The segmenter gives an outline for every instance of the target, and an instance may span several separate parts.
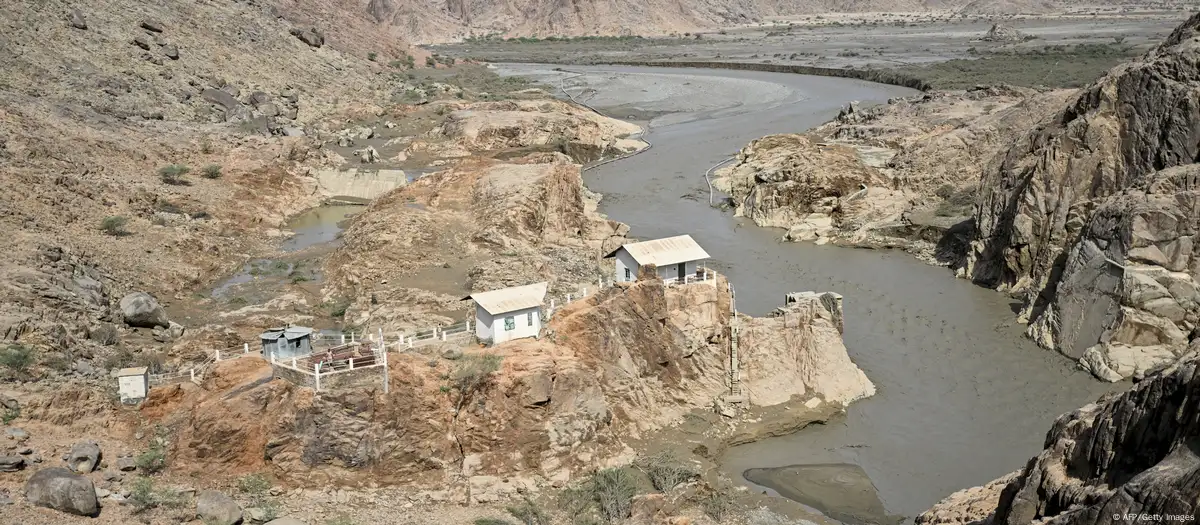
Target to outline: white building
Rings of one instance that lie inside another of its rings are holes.
[[[490,341],[492,345],[515,339],[539,336],[542,325],[541,309],[547,292],[548,283],[543,282],[534,284],[472,294],[469,298],[476,303],[475,326],[475,334],[480,340]]]
[[[687,276],[696,276],[699,261],[709,258],[709,254],[694,241],[690,234],[629,244],[623,245],[604,257],[615,258],[615,282],[629,282],[637,280],[638,271],[641,266],[652,264],[656,266],[659,278],[666,280],[675,280],[684,281]]]
[[[147,367],[138,367],[120,369],[117,374],[120,401],[124,404],[137,404],[147,397],[149,389],[149,376]]]

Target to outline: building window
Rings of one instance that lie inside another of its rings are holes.
[[[504,318],[504,326],[506,331],[510,331],[515,330],[515,319],[512,315]]]
[[[631,280],[631,269],[629,268],[625,268],[624,270],[625,280],[627,281]]]
[[[534,312],[528,312],[527,315],[527,326],[532,327],[533,325]]]

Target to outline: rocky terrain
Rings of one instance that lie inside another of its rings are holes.
[[[1054,115],[995,157],[984,172],[973,240],[962,271],[968,278],[1022,298],[1021,317],[1030,323],[1028,334],[1042,345],[1079,360],[1099,377],[1115,380],[1144,373],[1178,359],[1191,339],[1196,316],[1192,233],[1196,226],[1192,208],[1196,163],[1200,158],[1196,110],[1200,97],[1200,73],[1196,67],[1200,49],[1200,16],[1194,16],[1147,56],[1117,68],[1073,98]]]
[[[1200,383],[1196,368],[1200,358],[1192,351],[1180,361],[1120,395],[1112,395],[1059,418],[1046,436],[1046,449],[1020,471],[983,487],[955,494],[917,519],[918,523],[990,523],[1001,524],[1052,523],[1116,523],[1134,521],[1128,515],[1158,516],[1160,521],[1191,521],[1200,507],[1196,482],[1197,461],[1194,445],[1197,433],[1195,392]]]
[[[729,194],[736,212],[762,226],[784,228],[786,240],[861,246],[888,246],[909,249],[928,259],[947,257],[946,247],[937,245],[951,229],[968,218],[982,169],[977,159],[994,155],[1040,119],[1045,110],[1067,99],[1070,90],[1038,90],[1001,86],[964,91],[934,92],[913,97],[893,99],[888,104],[864,109],[853,105],[843,110],[837,119],[804,135],[767,136],[744,147],[730,165],[716,171],[713,185]]]

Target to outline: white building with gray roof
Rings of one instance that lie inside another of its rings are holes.
[[[533,284],[477,293],[467,297],[475,302],[476,307],[475,322],[475,334],[481,341],[489,341],[493,346],[510,340],[539,336],[542,325],[542,308],[548,288],[547,281]]]
[[[708,259],[710,255],[689,235],[678,236],[647,241],[625,244],[605,256],[605,258],[615,258],[615,282],[628,282],[637,281],[639,267],[651,264],[656,266],[659,278],[668,281],[684,282],[688,276],[696,276],[700,261]]]

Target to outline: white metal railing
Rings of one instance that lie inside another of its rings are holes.
[[[705,268],[701,268],[694,274],[690,274],[686,275],[681,279],[677,277],[668,278],[663,280],[664,286],[671,286],[682,285],[705,282],[715,284],[716,280],[716,273]]]
[[[233,347],[221,350],[217,350],[203,362],[183,370],[178,370],[174,372],[161,374],[149,374],[149,381],[151,386],[162,386],[187,381],[199,384],[208,370],[216,363],[220,361],[242,357],[252,353],[258,356],[259,352],[251,352],[248,343],[243,343],[242,347]]]
[[[329,349],[322,353],[315,353],[308,356],[279,359],[272,353],[271,360],[272,366],[285,368],[312,378],[312,384],[316,391],[320,392],[322,378],[327,378],[332,375],[379,368],[383,369],[383,392],[388,393],[389,385],[387,375],[388,361],[385,346],[372,343],[365,344],[356,342]]]

